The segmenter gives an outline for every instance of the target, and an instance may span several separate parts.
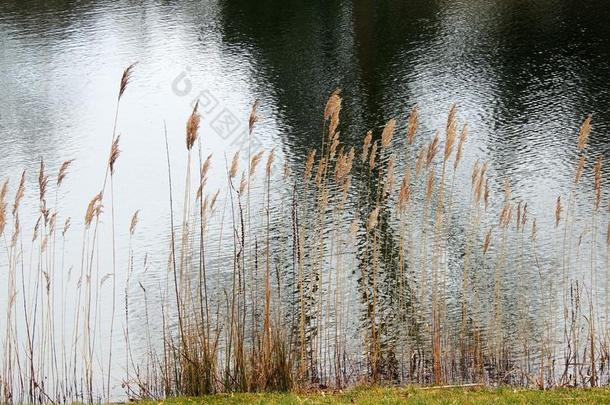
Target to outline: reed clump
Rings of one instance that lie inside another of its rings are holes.
[[[114,128],[102,187],[83,208],[80,264],[73,268],[64,262],[65,244],[73,243],[71,220],[49,196],[62,192],[74,160],[63,161],[53,179],[42,159],[37,169],[36,222],[31,238],[19,221],[27,186],[25,170],[16,184],[6,178],[0,186],[0,231],[5,247],[1,264],[7,277],[0,379],[0,400],[4,403],[53,403],[112,399],[114,379],[121,378],[123,391],[131,398],[157,398],[231,392],[285,391],[300,388],[341,388],[360,382],[402,384],[508,384],[530,387],[607,385],[610,380],[608,364],[608,286],[610,239],[605,201],[602,157],[587,160],[587,146],[592,127],[591,115],[586,117],[574,139],[575,162],[570,194],[557,196],[554,206],[536,213],[526,201],[517,200],[509,179],[498,181],[492,164],[480,161],[468,168],[468,128],[455,104],[449,108],[443,134],[421,128],[417,106],[404,118],[390,118],[380,131],[367,131],[359,145],[350,145],[341,134],[342,95],[339,89],[331,93],[320,118],[322,133],[319,147],[311,150],[292,168],[276,150],[252,150],[251,140],[262,118],[256,100],[248,118],[248,150],[220,158],[209,154],[204,159],[205,141],[199,134],[201,119],[198,102],[185,119],[185,188],[180,201],[174,189],[166,129],[169,227],[164,279],[155,287],[145,279],[152,262],[132,247],[133,237],[139,233],[140,211],[136,211],[128,224],[115,224],[115,214],[123,208],[114,193],[113,180],[119,175],[120,137],[115,133],[120,104],[133,74],[133,64],[124,71],[120,81]],[[118,261],[115,228],[128,230],[128,263]],[[112,241],[111,269],[100,266],[99,239]],[[224,166],[222,188],[210,190],[210,171]],[[118,333],[121,321],[125,356],[117,356],[112,336]],[[111,235],[104,234],[98,224],[110,215]],[[554,247],[552,256],[540,246],[544,243]],[[113,375],[118,361],[125,376]],[[102,306],[102,295],[110,296],[110,306]],[[120,269],[125,269],[124,285],[119,284]]]

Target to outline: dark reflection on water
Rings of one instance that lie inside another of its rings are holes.
[[[468,121],[470,137],[464,152],[464,171],[455,184],[455,217],[469,206],[470,168],[478,159],[489,161],[494,191],[500,195],[504,177],[511,178],[514,200],[527,200],[532,214],[540,218],[541,229],[552,224],[555,198],[569,193],[577,157],[575,145],[576,132],[586,113],[594,113],[583,196],[592,189],[592,158],[607,153],[610,124],[610,8],[602,1],[376,1],[211,1],[161,2],[23,1],[4,0],[0,5],[0,80],[3,105],[0,111],[0,178],[10,177],[13,184],[23,168],[33,168],[42,156],[50,168],[57,168],[64,159],[77,158],[68,196],[59,199],[65,211],[80,216],[102,179],[116,96],[116,80],[123,68],[137,59],[139,63],[119,121],[119,132],[124,133],[117,189],[122,200],[117,222],[125,223],[136,208],[143,210],[144,235],[136,238],[137,249],[151,254],[150,262],[159,267],[165,266],[168,224],[162,122],[167,120],[171,140],[182,147],[183,122],[198,91],[206,90],[244,123],[253,99],[262,99],[262,121],[256,135],[264,147],[275,146],[297,174],[301,171],[308,151],[319,147],[322,130],[322,110],[329,93],[336,88],[343,89],[342,140],[359,148],[367,129],[377,133],[388,118],[399,117],[397,136],[404,138],[406,116],[413,106],[420,106],[421,124],[413,150],[429,141],[434,130],[443,128],[451,103],[457,103],[460,123]],[[204,150],[217,156],[218,176],[211,178],[212,187],[222,187],[223,153],[236,147],[213,130],[212,122],[218,108],[203,117]],[[384,269],[383,304],[389,310],[397,305],[395,259]],[[449,261],[463,254],[466,225],[458,224],[451,231],[448,249]],[[383,250],[395,251],[397,230],[387,214],[382,214],[380,229],[389,236]],[[184,167],[184,151],[177,146],[170,153],[178,174]],[[193,89],[181,95],[171,85],[183,74]],[[553,256],[552,242],[541,242],[546,260]],[[364,175],[353,178],[356,189],[364,188],[368,179]],[[118,232],[119,246],[127,246],[127,228]],[[351,200],[350,207],[366,214],[369,209]],[[30,188],[35,189],[34,169],[27,175]],[[78,263],[78,246],[68,256]],[[118,256],[126,258],[126,247],[121,248]],[[35,215],[23,222],[33,226]],[[163,279],[162,271],[157,272],[155,281]],[[389,331],[388,340],[399,339]]]

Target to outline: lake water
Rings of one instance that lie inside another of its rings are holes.
[[[81,261],[83,218],[89,201],[102,187],[112,134],[119,79],[125,66],[138,62],[120,107],[117,129],[121,150],[113,182],[115,204],[117,283],[126,278],[130,245],[136,253],[136,279],[149,289],[164,283],[167,267],[169,220],[167,170],[164,130],[166,125],[177,207],[181,207],[186,161],[184,126],[195,99],[200,101],[202,120],[200,133],[202,154],[213,154],[214,164],[207,183],[208,190],[226,189],[225,166],[237,148],[246,156],[247,118],[254,100],[260,100],[259,117],[254,136],[256,150],[275,148],[278,162],[286,162],[294,173],[301,173],[308,151],[320,145],[323,108],[331,91],[342,88],[341,140],[359,148],[367,129],[378,133],[389,118],[398,118],[401,137],[409,111],[417,105],[421,114],[416,146],[427,143],[436,129],[443,129],[452,103],[457,103],[459,124],[468,122],[469,138],[464,149],[463,174],[456,181],[456,211],[469,206],[470,169],[477,160],[489,162],[491,189],[500,197],[504,178],[510,178],[514,201],[527,201],[530,215],[538,217],[541,234],[553,227],[556,196],[567,198],[573,182],[578,128],[587,114],[594,114],[585,172],[577,200],[585,203],[593,192],[593,160],[610,149],[610,8],[602,1],[541,0],[537,1],[372,1],[301,2],[209,1],[1,1],[0,6],[0,180],[10,179],[10,202],[22,171],[26,169],[26,191],[20,219],[27,247],[38,216],[38,167],[42,158],[49,174],[55,174],[64,160],[75,159],[57,197],[54,179],[49,182],[48,200],[58,207],[58,224],[71,215],[73,227],[68,235],[62,270],[77,272]],[[110,216],[104,217],[100,226],[100,279],[111,271]],[[120,397],[124,358],[121,321],[117,321],[112,391]],[[108,322],[110,297],[100,294],[99,322]],[[140,209],[140,223],[131,243],[128,226],[134,212]],[[553,238],[541,242],[542,260],[553,256]],[[135,298],[133,318],[137,324],[143,303]],[[0,261],[5,269],[9,258],[3,251]],[[5,288],[0,293],[5,308]]]

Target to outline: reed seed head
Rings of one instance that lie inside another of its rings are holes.
[[[242,174],[240,181],[239,188],[239,194],[241,195],[245,193],[247,189],[247,178],[246,171],[243,171]]]
[[[211,166],[211,162],[212,154],[209,154],[206,159],[201,166],[200,173],[200,179],[205,179],[207,176],[207,174]]]
[[[266,176],[269,177],[271,173],[271,171],[275,158],[275,148],[273,148],[269,153],[266,164]]]
[[[12,213],[14,217],[15,216],[19,208],[20,203],[24,195],[25,189],[25,169],[22,173],[18,187],[16,193],[13,205]]]
[[[407,127],[407,140],[409,144],[412,144],[414,137],[418,127],[418,110],[417,106],[415,106],[410,113],[408,118]]]
[[[67,174],[67,172],[71,164],[73,163],[74,159],[72,159],[64,161],[60,167],[57,177],[57,184],[58,188],[61,185]]]
[[[253,176],[256,170],[257,165],[259,164],[262,158],[264,151],[263,152],[262,150],[257,153],[253,155],[250,161],[249,176]]]
[[[139,209],[135,211],[131,219],[129,230],[130,235],[134,236],[133,235],[135,232],[137,225],[139,221],[139,212],[140,210]]]
[[[484,256],[487,252],[490,245],[492,234],[492,229],[494,228],[490,228],[486,234],[484,239],[483,248],[483,254]]]
[[[304,173],[304,179],[305,183],[307,183],[311,177],[313,166],[315,161],[316,149],[310,151],[307,157]]]
[[[383,194],[384,196],[392,192],[394,188],[395,182],[395,175],[394,171],[395,163],[395,159],[396,159],[394,154],[392,154],[388,161],[385,179],[383,187]]]
[[[390,119],[385,125],[381,135],[381,144],[382,148],[387,148],[391,143],[393,135],[396,125],[396,120],[394,119]]]
[[[232,161],[229,171],[229,176],[231,179],[235,177],[237,172],[240,153],[238,150],[234,155]]]
[[[467,124],[464,124],[463,128],[460,134],[457,150],[455,159],[454,164],[454,170],[456,170],[461,160],[463,152],[463,147],[467,138],[468,134],[467,133]]]
[[[187,150],[191,150],[197,138],[200,122],[200,115],[198,112],[198,101],[197,101],[187,121],[186,128],[186,142]]]
[[[133,63],[124,70],[121,78],[118,98],[121,99],[129,83],[131,78],[132,72],[136,64],[137,63]]]
[[[40,162],[38,179],[39,191],[39,198],[42,202],[45,198],[48,182],[48,176],[45,175],[45,167],[43,159],[41,158]]]
[[[69,217],[65,220],[64,225],[62,232],[62,237],[66,237],[65,236],[69,229],[71,225],[71,218]]]
[[[578,150],[581,152],[586,148],[588,139],[591,129],[591,122],[592,116],[590,113],[585,119],[582,124],[579,131],[577,143]]]
[[[108,162],[111,174],[111,175],[114,174],[114,168],[116,161],[118,158],[120,154],[119,143],[120,139],[120,135],[114,139],[114,140],[112,144]]]
[[[257,98],[254,103],[251,110],[249,118],[249,134],[251,135],[253,131],[254,124],[258,121],[259,117],[258,118],[257,110],[260,104],[260,102]]]
[[[324,119],[327,120],[333,115],[337,114],[341,108],[341,104],[342,102],[340,94],[342,89],[336,89],[330,95],[325,108],[324,113]]]
[[[410,198],[411,191],[410,188],[411,168],[407,167],[405,174],[402,180],[399,195],[397,206],[398,212],[403,213]]]
[[[449,112],[447,121],[446,126],[445,135],[446,133],[445,144],[444,157],[444,162],[446,162],[451,154],[454,146],[457,134],[457,125],[456,120],[457,108],[456,104],[453,104]]]
[[[375,165],[376,155],[377,157],[378,142],[376,141],[374,141],[372,146],[369,161],[369,167],[371,171],[374,169]]]
[[[210,211],[213,212],[217,201],[218,195],[219,197],[220,190],[217,190],[215,194],[212,197],[210,204]]]
[[[439,138],[439,133],[440,132],[436,131],[433,139],[428,146],[426,157],[426,166],[429,167],[435,157],[438,150]]]
[[[368,157],[368,155],[372,140],[372,131],[369,130],[366,135],[363,142],[362,155],[361,159],[363,163],[367,161]]]
[[[102,194],[98,193],[91,199],[88,205],[85,216],[85,225],[88,230],[94,216],[98,216],[101,212],[102,208]]]

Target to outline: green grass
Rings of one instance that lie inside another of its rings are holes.
[[[294,393],[265,393],[223,394],[194,398],[176,398],[158,402],[150,401],[141,402],[142,405],[232,404],[276,404],[281,405],[304,404],[368,404],[372,405],[381,404],[554,404],[610,404],[610,389],[556,389],[544,391],[534,390],[524,390],[508,388],[494,389],[454,389],[380,388],[359,388],[340,393],[306,393],[302,394]]]

